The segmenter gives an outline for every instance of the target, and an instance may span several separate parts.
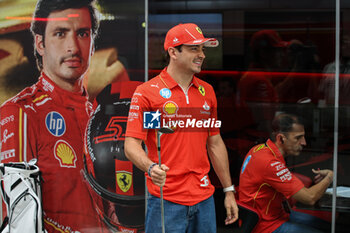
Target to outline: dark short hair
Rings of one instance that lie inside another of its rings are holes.
[[[293,127],[293,124],[297,124],[304,125],[304,124],[301,118],[295,115],[284,113],[282,113],[278,115],[273,119],[271,129],[270,139],[274,142],[276,141],[276,136],[278,133],[282,133],[284,134],[292,131]]]
[[[98,33],[99,21],[97,15],[97,11],[94,5],[94,0],[38,0],[33,16],[34,20],[32,21],[30,29],[35,39],[35,34],[39,34],[39,35],[43,36],[43,42],[47,23],[47,21],[43,20],[35,20],[40,18],[43,19],[47,18],[53,12],[57,11],[61,11],[72,8],[74,9],[78,9],[82,8],[87,7],[89,11],[91,20],[92,36],[94,40]],[[40,71],[42,68],[42,57],[37,53],[34,42],[34,54],[36,58],[37,65]]]
[[[178,50],[180,52],[182,52],[182,48],[183,44],[182,44],[180,45],[179,45],[175,47],[174,48]],[[168,64],[170,61],[170,56],[167,50],[166,53],[166,60]]]

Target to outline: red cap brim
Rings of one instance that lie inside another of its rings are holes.
[[[199,39],[184,43],[182,44],[187,45],[199,45],[204,44],[205,47],[217,47],[219,45],[219,41],[217,39],[213,38],[202,38],[204,39]]]

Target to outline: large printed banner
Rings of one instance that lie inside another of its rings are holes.
[[[100,22],[100,31],[95,43],[95,52],[91,62],[90,71],[86,76],[91,76],[89,89],[91,98],[96,97],[97,93],[103,89],[107,84],[118,81],[132,80],[139,81],[144,81],[144,41],[145,36],[144,23],[144,1],[139,0],[127,1],[120,1],[102,0],[97,2],[97,6],[101,14],[99,14]],[[0,2],[0,104],[16,94],[25,87],[30,85],[36,82],[39,74],[33,52],[33,38],[30,32],[30,24],[32,20],[32,14],[35,8],[37,0],[26,0],[12,1],[6,0]],[[88,81],[84,80],[87,86]],[[139,7],[131,7],[135,5]]]
[[[85,145],[88,149],[85,175],[81,177],[89,188],[90,194],[100,217],[108,228],[114,231],[143,232],[144,226],[144,174],[134,166],[124,155],[124,137],[106,137],[110,132],[106,125],[115,130],[122,126],[122,131],[125,131],[129,105],[122,109],[113,103],[120,101],[130,101],[134,88],[144,81],[145,33],[144,20],[145,22],[144,0],[125,1],[101,0],[95,2],[99,11],[98,16],[100,20],[100,28],[94,44],[95,48],[88,70],[84,76],[83,82],[88,92],[90,101],[94,104],[94,114],[89,124],[87,136],[93,140]],[[32,15],[38,0],[5,0],[0,2],[0,105],[14,96],[23,89],[36,83],[40,75],[34,55],[33,37],[30,31],[31,20],[46,20],[44,19],[34,19]],[[123,86],[123,92],[114,88]],[[119,96],[126,91],[128,96]],[[115,110],[105,112],[106,108]],[[111,152],[112,148],[121,150]],[[7,156],[5,153],[1,153],[1,157]],[[0,127],[7,122],[2,121]],[[126,119],[121,121],[117,119]]]

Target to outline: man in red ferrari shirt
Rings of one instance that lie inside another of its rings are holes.
[[[160,186],[164,189],[165,229],[166,233],[205,232],[212,233],[216,231],[215,209],[213,199],[214,188],[209,179],[208,174],[210,167],[208,153],[214,168],[223,186],[225,194],[225,206],[227,213],[226,224],[234,223],[238,216],[238,211],[233,192],[234,190],[230,176],[226,149],[218,129],[214,124],[217,118],[217,103],[213,87],[193,75],[199,73],[204,59],[204,47],[217,47],[218,41],[213,38],[204,38],[201,30],[196,24],[188,24],[180,24],[169,30],[166,36],[164,47],[170,58],[169,65],[157,76],[151,80],[139,86],[134,93],[130,109],[125,142],[125,152],[128,158],[137,166],[146,173],[148,190],[150,194],[147,201],[146,232],[153,233],[161,232],[160,201]],[[154,113],[154,117],[161,115],[166,124],[173,122],[174,133],[162,135],[161,146],[162,165],[158,166],[156,129],[144,129],[145,114],[150,111]],[[148,150],[147,155],[141,145],[144,140]],[[201,128],[202,124],[207,124],[209,128]],[[197,120],[206,119],[202,122]]]
[[[257,209],[261,216],[259,223],[255,228],[253,232],[296,233],[322,232],[315,228],[323,230],[328,228],[329,224],[322,220],[309,215],[293,211],[288,208],[287,199],[292,197],[303,204],[312,205],[319,200],[333,180],[333,172],[330,170],[312,170],[315,174],[315,184],[309,188],[304,187],[303,183],[287,169],[284,157],[289,155],[298,156],[304,146],[306,146],[304,127],[299,118],[293,115],[285,114],[280,114],[273,119],[272,126],[272,133],[269,140],[266,143],[255,146],[249,151],[243,163],[240,176],[239,200]]]
[[[82,179],[81,172],[83,165],[83,138],[85,130],[92,108],[87,99],[87,93],[82,84],[82,78],[88,67],[93,50],[94,39],[98,29],[98,22],[92,0],[38,0],[31,29],[34,38],[35,54],[41,74],[37,83],[25,89],[17,95],[3,104],[0,109],[1,123],[1,162],[28,161],[35,157],[43,176],[42,191],[45,229],[50,233],[59,232],[75,233],[82,232],[101,232],[100,223],[85,184]]]

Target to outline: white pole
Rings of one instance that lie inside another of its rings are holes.
[[[148,80],[148,9],[148,0],[145,0],[145,68],[144,66],[145,74],[145,82],[149,81]]]
[[[338,153],[338,131],[339,99],[339,70],[340,62],[339,64],[340,54],[340,0],[336,0],[336,19],[335,42],[336,40],[335,47],[335,89],[334,94],[335,92],[334,111],[334,140],[333,163],[333,184],[332,207],[332,233],[335,233],[336,219],[336,197],[337,179],[337,175]]]
[[[145,0],[145,37],[145,50],[144,48],[145,53],[144,57],[145,61],[144,66],[145,73],[144,74],[145,78],[144,82],[148,81],[148,0]],[[145,216],[147,213],[147,207],[148,191],[146,183],[146,175],[144,180],[145,192]],[[146,154],[147,152],[147,147],[146,149]]]

